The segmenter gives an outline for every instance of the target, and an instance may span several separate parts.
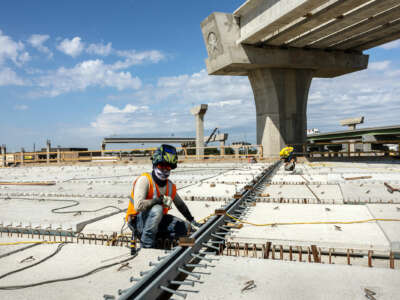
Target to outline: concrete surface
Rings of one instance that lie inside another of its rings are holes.
[[[95,210],[110,204],[125,210],[132,182],[142,172],[151,170],[151,164],[129,164],[121,165],[24,167],[0,169],[0,181],[57,181],[55,186],[0,186],[0,220],[13,221],[22,227],[40,224],[44,227],[50,225],[60,228],[72,227],[89,220],[82,232],[86,235],[119,233],[123,224],[124,212],[99,220],[95,219],[115,210],[111,208],[92,213],[72,214],[53,214],[50,209],[69,204],[60,200],[78,200],[81,204],[63,210]],[[382,183],[388,182],[395,187],[400,183],[400,164],[350,163],[297,163],[295,172],[286,172],[281,167],[257,193],[270,193],[269,199],[275,198],[320,200],[323,204],[306,204],[258,203],[247,212],[243,219],[257,223],[269,223],[291,221],[353,220],[364,218],[400,218],[400,213],[397,202],[400,195],[387,193]],[[275,252],[276,261],[242,257],[224,257],[214,263],[217,267],[199,271],[211,272],[211,275],[202,275],[203,284],[195,286],[200,294],[188,293],[188,299],[213,299],[232,298],[263,299],[266,288],[273,299],[292,299],[295,294],[300,299],[355,299],[364,297],[362,285],[374,290],[381,299],[390,299],[397,290],[392,281],[397,280],[399,261],[395,260],[395,270],[388,270],[388,260],[373,259],[373,268],[366,268],[368,261],[366,257],[352,258],[352,267],[344,267],[338,264],[346,264],[346,257],[335,256],[334,265],[328,265],[327,256],[323,257],[323,265],[289,262],[287,252],[283,256],[284,260],[278,260],[279,252]],[[386,254],[391,250],[398,252],[400,237],[400,222],[372,222],[367,224],[339,225],[341,230],[336,230],[334,225],[308,225],[265,227],[255,227],[247,225],[236,231],[227,239],[232,242],[265,244],[268,240],[277,245],[309,246],[315,244],[325,250],[333,247],[338,252],[348,247],[363,254],[372,249],[376,255]],[[196,221],[204,218],[233,198],[234,193],[253,180],[269,164],[227,163],[192,163],[182,164],[172,172],[171,179],[177,183],[181,197],[194,200],[185,200]],[[113,267],[82,279],[11,291],[0,290],[0,299],[51,299],[54,294],[80,299],[102,298],[104,294],[117,295],[117,290],[130,287],[129,277],[150,268],[147,264],[163,251],[142,251],[130,264],[133,268],[120,271]],[[0,286],[28,283],[82,273],[102,264],[102,260],[119,256],[114,260],[121,260],[130,250],[126,248],[95,245],[69,244],[43,265],[0,279]],[[41,245],[0,259],[2,274],[31,263],[19,263],[22,259],[33,255],[37,260],[51,253],[58,245]],[[241,294],[240,290],[247,277],[250,273],[258,286]],[[3,233],[0,242],[28,240],[34,240],[25,235],[23,239]],[[0,255],[22,247],[27,245],[0,246]],[[368,179],[346,180],[348,177],[372,176]],[[183,219],[177,209],[173,208],[170,213]],[[325,289],[319,287],[330,282],[332,287]],[[19,200],[24,195],[36,200]],[[353,199],[360,199],[358,205],[351,204]],[[217,282],[224,290],[213,287]],[[289,278],[287,283],[279,278]],[[129,234],[129,229],[125,228],[123,232]],[[304,253],[301,261],[307,261]],[[325,204],[332,200],[336,204]],[[219,278],[224,272],[224,280]],[[362,269],[354,265],[363,265]],[[386,204],[393,200],[394,204]]]
[[[400,292],[400,287],[398,283],[400,279],[400,270],[381,269],[352,266],[309,264],[247,258],[221,257],[215,267],[210,269],[211,275],[202,275],[203,284],[199,284],[192,288],[183,288],[179,290],[195,290],[199,293],[187,293],[187,299],[193,300],[242,299],[305,299],[309,300],[316,299],[343,300],[366,299],[364,288],[376,292],[375,299],[397,299]],[[249,290],[241,291],[250,279],[254,281],[255,287]]]
[[[139,278],[140,271],[148,270],[150,261],[157,262],[157,256],[163,256],[165,251],[150,249],[142,249],[137,257],[128,262],[131,268],[124,268],[118,272],[119,265],[108,268],[88,276],[75,280],[52,283],[23,289],[11,290],[0,290],[0,299],[7,299],[103,299],[104,294],[118,296],[118,289],[125,289],[133,285],[129,281],[130,275]],[[42,263],[33,267],[0,279],[0,287],[30,284],[50,280],[80,275],[99,267],[129,258],[129,249],[122,247],[108,247],[96,245],[68,244],[63,247],[59,253]],[[33,264],[54,252],[59,244],[43,244],[11,255],[0,259],[1,269],[0,276],[10,271]],[[15,238],[1,238],[0,243],[19,240]],[[20,261],[32,255],[36,259],[25,262]]]
[[[385,251],[390,251],[390,243],[381,228],[374,222],[369,223],[353,224],[338,224],[342,230],[337,230],[333,224],[282,225],[261,227],[244,224],[243,228],[232,234],[229,240],[233,242],[243,242],[265,244],[268,240],[276,244],[309,246],[314,244],[323,247],[340,248],[367,249]],[[309,204],[310,205],[294,204],[257,203],[255,207],[251,208],[245,219],[246,221],[258,224],[291,222],[344,221],[354,221],[374,218],[373,217],[366,206],[348,205],[329,205]],[[400,222],[394,223],[390,226],[393,226],[400,232]]]

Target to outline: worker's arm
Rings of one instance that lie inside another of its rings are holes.
[[[194,219],[185,203],[180,197],[178,194],[176,194],[174,200],[173,200],[175,205],[183,216],[185,217],[187,221],[192,222]]]
[[[149,186],[149,182],[146,176],[141,176],[137,181],[134,188],[134,205],[135,209],[137,212],[141,212],[145,211],[149,209],[155,204],[162,204],[162,200],[157,201],[146,199],[148,192]]]

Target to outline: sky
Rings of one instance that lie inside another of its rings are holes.
[[[256,142],[256,120],[254,98],[247,77],[209,76],[205,68],[206,51],[199,23],[214,11],[233,13],[244,1],[235,0],[169,1],[162,0],[70,1],[38,0],[4,0],[0,5],[0,144],[6,144],[8,152],[19,151],[22,146],[27,151],[44,147],[47,139],[51,140],[53,146],[99,149],[103,138],[113,136],[138,137],[195,137],[195,121],[189,110],[202,102],[209,105],[205,118],[205,135],[210,134],[215,127],[229,135],[229,142],[240,141]],[[400,109],[400,40],[364,52],[371,56],[368,70],[330,79],[313,79],[310,90],[307,110],[308,116],[308,128],[317,128],[322,132],[342,130],[338,120],[351,117],[365,116],[363,127],[398,125]]]

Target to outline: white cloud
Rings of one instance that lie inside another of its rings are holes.
[[[116,51],[116,54],[121,57],[126,59],[122,61],[118,61],[113,64],[113,68],[117,70],[120,69],[125,69],[131,67],[131,66],[141,64],[147,61],[151,62],[152,63],[156,63],[164,59],[165,57],[163,53],[159,51],[155,50],[146,51],[140,52],[138,52],[134,50],[128,50],[124,51]]]
[[[112,50],[112,45],[109,41],[109,43],[105,45],[103,44],[91,44],[87,47],[86,51],[91,54],[95,54],[103,56],[107,56],[110,55],[113,49]]]
[[[12,70],[9,68],[1,68],[1,65],[0,67],[0,86],[13,85],[23,85],[25,84],[23,80]]]
[[[339,120],[351,117],[365,116],[365,122],[362,127],[381,126],[399,124],[398,117],[398,113],[400,110],[400,73],[392,69],[391,64],[387,61],[382,62],[371,63],[373,67],[366,70],[331,79],[314,79],[311,86],[310,95],[318,94],[320,98],[319,102],[309,101],[307,109],[308,117],[308,128],[319,128],[322,132],[345,129],[339,125]]]
[[[39,51],[46,54],[50,57],[54,56],[53,55],[49,48],[43,45],[50,37],[49,35],[33,34],[33,36],[32,34],[28,40],[28,41],[32,47],[33,47]]]
[[[195,127],[194,117],[189,113],[192,107],[201,103],[208,103],[209,107],[205,117],[206,134],[217,126],[223,132],[227,132],[228,128],[238,128],[239,132],[246,131],[249,127],[253,132],[255,128],[255,108],[250,87],[247,78],[237,77],[210,76],[204,70],[190,75],[182,75],[174,77],[166,77],[159,80],[157,86],[146,86],[137,92],[126,97],[130,99],[131,104],[127,104],[123,109],[107,104],[91,125],[92,135],[123,134],[136,134],[146,136],[150,134],[161,136],[169,136],[173,133],[177,136],[187,136],[194,135]],[[146,106],[145,110],[140,106]]]
[[[66,68],[62,67],[44,76],[39,77],[38,84],[41,89],[40,91],[33,94],[35,96],[39,96],[37,95],[54,97],[66,92],[77,91],[82,91],[89,87],[97,86],[106,87],[112,87],[119,90],[130,89],[138,89],[141,85],[141,80],[137,77],[132,77],[131,73],[127,72],[115,72],[111,66],[106,64],[101,60],[90,60],[79,63],[72,68]]]
[[[368,67],[370,70],[374,70],[381,71],[387,69],[388,69],[389,66],[391,62],[387,60],[383,61],[375,62],[370,63]]]
[[[382,48],[386,50],[397,49],[395,48],[400,48],[400,40],[396,40],[391,42],[380,46],[380,48]]]
[[[65,54],[70,56],[75,57],[81,54],[81,53],[84,49],[84,43],[82,42],[80,37],[74,37],[74,38],[70,40],[68,39],[64,39],[57,47],[58,51],[59,50]]]
[[[26,105],[15,105],[14,108],[16,110],[27,110],[29,107]]]
[[[227,132],[241,139],[255,137],[256,117],[254,97],[247,77],[213,76],[208,76],[204,69],[197,73],[160,78],[156,86],[149,85],[131,94],[122,95],[119,101],[128,100],[136,105],[148,105],[150,109],[146,113],[126,114],[107,114],[103,111],[96,119],[96,127],[92,127],[93,132],[107,134],[156,134],[160,136],[168,136],[172,133],[183,136],[193,135],[195,130],[194,119],[189,110],[194,106],[203,103],[209,104],[208,110],[204,118],[206,131],[218,127],[221,132]],[[359,116],[365,116],[366,120],[364,127],[380,126],[398,124],[398,114],[400,110],[400,72],[392,67],[391,61],[375,62],[370,69],[331,79],[314,79],[311,86],[307,110],[308,118],[308,128],[319,128],[322,132],[344,129],[338,124],[341,119]]]
[[[140,109],[143,110],[148,110],[148,106],[136,106],[129,104],[128,104],[122,109],[120,109],[116,107],[109,104],[106,104],[103,109],[103,114],[114,113],[133,113]]]
[[[226,100],[228,101],[223,101],[207,103],[209,107],[214,107],[212,106],[223,108],[224,106],[239,105],[242,103],[242,100]]]
[[[19,66],[26,62],[30,59],[29,53],[25,51],[23,51],[24,49],[24,44],[21,42],[16,42],[11,38],[10,37],[3,34],[1,30],[0,31],[0,66],[7,59],[9,59]]]

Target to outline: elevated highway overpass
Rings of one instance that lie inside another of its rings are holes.
[[[286,144],[303,144],[306,140],[307,116],[307,103],[310,84],[314,77],[330,78],[366,69],[368,65],[368,55],[364,55],[363,51],[400,38],[400,0],[248,0],[232,14],[214,12],[201,23],[202,31],[208,54],[206,64],[208,73],[214,75],[248,76],[255,97],[257,128],[257,144],[263,144],[264,156],[277,156],[281,148]]]

